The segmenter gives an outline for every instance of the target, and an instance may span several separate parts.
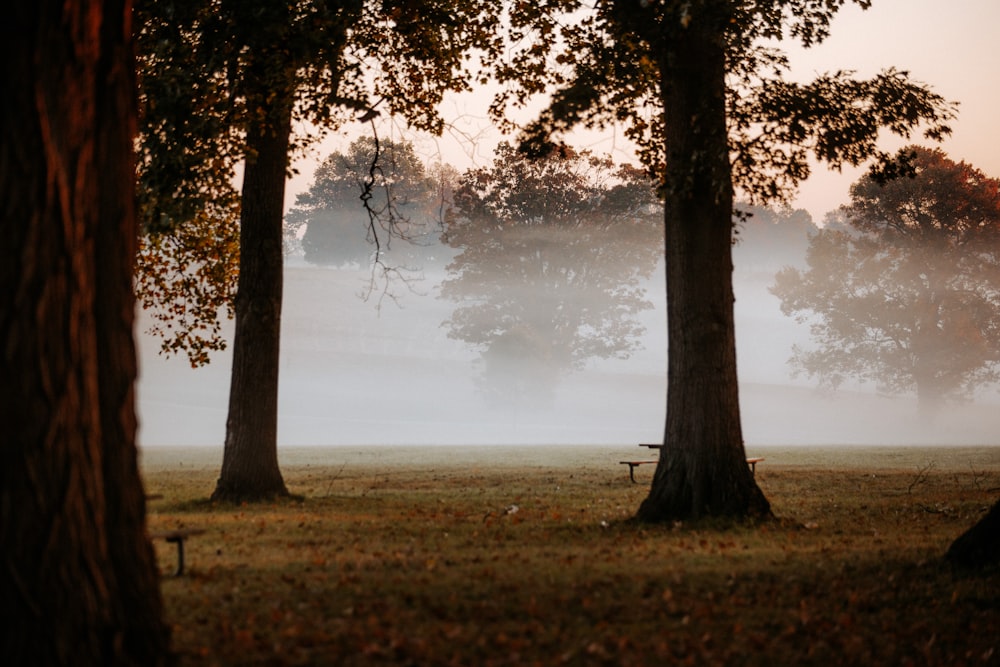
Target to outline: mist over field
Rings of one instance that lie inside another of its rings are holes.
[[[286,270],[279,400],[279,445],[478,444],[630,444],[662,440],[666,385],[664,286],[662,265],[645,285],[652,308],[637,316],[644,329],[639,350],[626,360],[590,359],[582,370],[561,375],[554,382],[551,400],[490,401],[480,389],[480,352],[450,337],[444,325],[455,305],[438,297],[438,287],[445,273],[429,273],[410,290],[397,283],[393,288],[399,303],[385,298],[377,309],[378,292],[363,301],[369,275],[366,271],[319,268],[291,259]],[[737,271],[736,324],[744,438],[748,446],[778,444],[1000,444],[1000,402],[994,392],[971,404],[955,407],[930,422],[919,418],[913,397],[888,398],[875,395],[873,387],[852,386],[827,397],[818,393],[807,378],[791,379],[786,362],[794,343],[809,344],[807,327],[781,314],[777,299],[767,292],[770,276]],[[141,445],[221,445],[224,439],[231,355],[217,353],[209,366],[193,370],[184,357],[166,358],[158,354],[158,340],[144,333],[150,320],[141,312],[139,324],[140,379],[138,389]]]

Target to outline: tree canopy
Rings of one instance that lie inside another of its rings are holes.
[[[339,266],[350,264],[370,265],[373,253],[389,253],[393,238],[422,243],[433,242],[432,234],[437,226],[434,219],[438,189],[410,142],[364,136],[352,142],[345,152],[336,152],[328,156],[316,169],[313,182],[307,191],[298,195],[295,203],[286,216],[286,235],[298,235],[303,228],[301,243],[306,261],[316,264]]]
[[[461,177],[443,237],[459,253],[448,267],[449,276],[441,286],[441,296],[459,304],[447,324],[450,335],[482,350],[482,389],[495,403],[545,406],[559,377],[593,358],[627,358],[638,346],[643,329],[634,316],[648,308],[643,281],[650,277],[658,261],[661,241],[657,221],[662,212],[651,181],[643,171],[585,151],[559,150],[541,159],[529,159],[506,143],[499,145],[491,166],[469,170]]]
[[[809,239],[818,230],[809,213],[802,209],[748,205],[741,203],[737,205],[737,220],[734,227],[735,238],[734,261],[737,272],[756,275],[766,274],[769,281],[775,271],[787,265],[804,266]]]
[[[694,27],[709,20],[725,56],[725,105],[731,181],[737,195],[752,204],[786,203],[811,171],[810,159],[836,166],[870,163],[879,175],[890,176],[901,171],[895,154],[878,147],[883,132],[909,137],[920,125],[926,138],[938,139],[949,133],[956,107],[905,72],[891,67],[868,79],[858,79],[853,71],[826,72],[807,83],[788,82],[789,62],[779,43],[791,39],[809,47],[827,38],[833,17],[848,1],[867,9],[871,0],[748,2],[730,0],[649,2],[634,0],[604,0],[593,4],[570,0],[556,3],[513,3],[509,39],[514,55],[502,50],[493,52],[497,77],[505,86],[490,108],[496,121],[510,130],[522,129],[523,149],[543,152],[573,127],[623,126],[626,135],[638,145],[641,162],[661,179],[667,175],[669,146],[665,136],[663,108],[666,96],[684,92],[663,89],[661,57]],[[548,92],[553,100],[536,119],[521,129],[510,110],[527,107]]]
[[[782,301],[782,311],[810,323],[816,349],[797,348],[791,362],[796,370],[818,379],[822,386],[835,388],[848,378],[874,382],[881,392],[917,394],[922,409],[931,409],[942,399],[968,396],[979,386],[1000,380],[1000,182],[965,163],[952,161],[940,150],[912,146],[902,151],[914,174],[884,182],[870,176],[864,176],[851,187],[851,203],[842,209],[849,228],[823,230],[810,241],[807,269],[787,268],[778,274],[772,290]]]

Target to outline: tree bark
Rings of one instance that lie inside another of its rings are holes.
[[[663,521],[710,517],[770,517],[770,506],[747,467],[741,429],[736,362],[731,250],[733,197],[728,149],[725,98],[725,54],[724,31],[731,3],[715,0],[692,7],[689,23],[664,27],[660,57],[661,87],[667,148],[665,222],[668,340],[668,386],[664,445],[648,496],[637,511],[639,520]]]
[[[953,542],[946,554],[946,561],[954,566],[969,569],[982,569],[992,566],[1000,566],[1000,501],[997,501],[986,515],[976,524]]]
[[[0,201],[4,202],[5,241],[0,247],[0,408],[6,432],[0,467],[0,618],[4,633],[0,651],[7,665],[157,665],[170,663],[155,556],[146,534],[144,496],[137,464],[133,386],[137,369],[132,334],[134,310],[131,277],[137,233],[134,203],[135,80],[131,48],[131,2],[86,0],[74,3],[50,0],[10,5],[2,32],[0,87],[6,97],[0,113]]]
[[[231,381],[223,464],[212,499],[234,502],[257,501],[288,495],[278,463],[277,450],[278,387],[283,272],[282,225],[285,183],[290,139],[293,95],[272,94],[272,102],[260,104],[267,112],[261,120],[252,120],[248,132],[248,153],[245,167],[241,206],[240,271],[235,309],[235,327]]]

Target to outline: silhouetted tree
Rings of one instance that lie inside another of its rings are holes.
[[[411,142],[387,140],[376,141],[373,137],[363,137],[351,143],[346,152],[334,152],[318,166],[309,189],[297,196],[295,205],[286,216],[287,233],[297,234],[300,228],[306,227],[301,243],[306,261],[316,264],[339,266],[350,264],[371,265],[373,252],[388,253],[393,236],[421,245],[435,242],[437,226],[433,220],[435,187],[423,164],[415,153]],[[361,199],[363,192],[370,195],[366,202]]]
[[[868,80],[855,80],[848,71],[821,76],[804,86],[782,80],[788,62],[772,41],[790,36],[808,46],[823,39],[842,1],[783,0],[765,3],[733,0],[600,0],[595,3],[519,3],[510,16],[510,47],[500,51],[494,64],[500,81],[509,84],[494,105],[495,116],[503,117],[509,107],[530,103],[535,94],[555,88],[550,103],[524,135],[524,150],[545,154],[553,136],[578,124],[626,123],[625,133],[639,145],[641,159],[661,182],[665,206],[668,336],[668,389],[664,447],[648,497],[638,510],[641,520],[662,521],[704,516],[770,516],[770,507],[746,466],[739,411],[734,332],[731,246],[734,186],[753,203],[785,200],[808,171],[809,154],[827,162],[856,164],[883,156],[882,171],[892,172],[889,158],[875,144],[882,128],[906,135],[922,121],[930,122],[929,135],[937,137],[948,130],[940,124],[953,114],[951,105],[893,69]]]
[[[468,55],[478,44],[488,44],[496,28],[494,14],[471,0],[457,0],[443,4],[430,0],[343,1],[325,0],[141,0],[137,9],[143,97],[141,188],[147,228],[155,231],[182,224],[217,202],[239,204],[240,240],[232,371],[222,471],[212,498],[237,501],[263,499],[287,494],[277,461],[277,400],[283,252],[282,215],[290,152],[309,137],[292,137],[294,119],[318,128],[335,127],[353,114],[377,115],[376,105],[404,116],[415,128],[440,132],[442,123],[435,110],[445,91],[469,88]],[[243,183],[238,198],[230,186],[235,165],[243,161]]]
[[[821,384],[835,389],[847,376],[876,383],[879,390],[888,393],[916,392],[921,413],[931,414],[943,398],[968,395],[977,387],[1000,380],[1000,183],[964,162],[956,163],[939,150],[913,147],[903,150],[915,173],[885,182],[866,175],[851,187],[851,204],[844,208],[849,230],[823,230],[810,241],[807,270],[788,268],[779,273],[771,291],[782,300],[782,312],[810,322],[817,349],[796,348],[792,363],[796,370],[819,379]]]
[[[982,569],[1000,565],[1000,501],[997,501],[981,520],[960,536],[951,544],[945,556],[946,561],[957,567],[971,569]]]
[[[467,171],[461,178],[444,236],[445,243],[460,251],[448,268],[450,277],[442,284],[441,295],[459,304],[448,323],[450,336],[482,349],[483,389],[493,401],[540,406],[546,404],[559,377],[591,358],[625,358],[638,347],[643,328],[633,317],[652,305],[644,299],[643,281],[653,273],[659,255],[660,239],[657,222],[661,209],[650,179],[634,167],[614,165],[610,158],[566,149],[533,161],[506,143],[498,146],[492,166]]]
[[[0,401],[4,429],[0,475],[0,655],[6,665],[161,665],[170,663],[155,554],[146,535],[145,501],[137,464],[134,386],[137,369],[132,333],[135,303],[131,282],[137,234],[134,197],[135,74],[130,31],[132,6],[127,2],[41,0],[5,6],[0,63],[0,190],[2,194],[4,239],[0,246]]]

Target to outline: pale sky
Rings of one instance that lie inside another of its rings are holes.
[[[909,72],[913,79],[927,84],[948,100],[960,102],[958,119],[952,123],[953,133],[940,147],[954,160],[964,160],[993,177],[1000,177],[1000,131],[997,127],[1000,97],[997,73],[1000,66],[1000,0],[875,0],[871,9],[863,11],[851,4],[840,11],[832,27],[831,37],[821,45],[808,50],[787,46],[793,65],[793,77],[805,80],[818,73],[853,69],[866,78],[889,66]],[[492,147],[503,137],[489,126],[486,115],[489,93],[451,98],[443,108],[443,115],[455,128],[443,138],[419,138],[406,134],[425,158],[439,156],[459,169],[490,163]],[[846,170],[841,174],[819,166],[802,186],[795,206],[807,209],[818,224],[826,213],[847,202],[849,186],[864,170]],[[295,165],[300,172],[288,185],[286,204],[291,206],[296,194],[309,187],[316,161],[333,151],[345,149],[349,141],[369,127],[353,124],[323,141]],[[626,141],[610,131],[603,136],[587,135],[569,140],[574,146],[588,146],[600,153],[612,152],[618,160],[631,159]],[[388,121],[383,121],[380,132],[385,137],[401,132]],[[888,136],[882,146],[891,150],[905,143]],[[926,143],[919,134],[911,142]]]

